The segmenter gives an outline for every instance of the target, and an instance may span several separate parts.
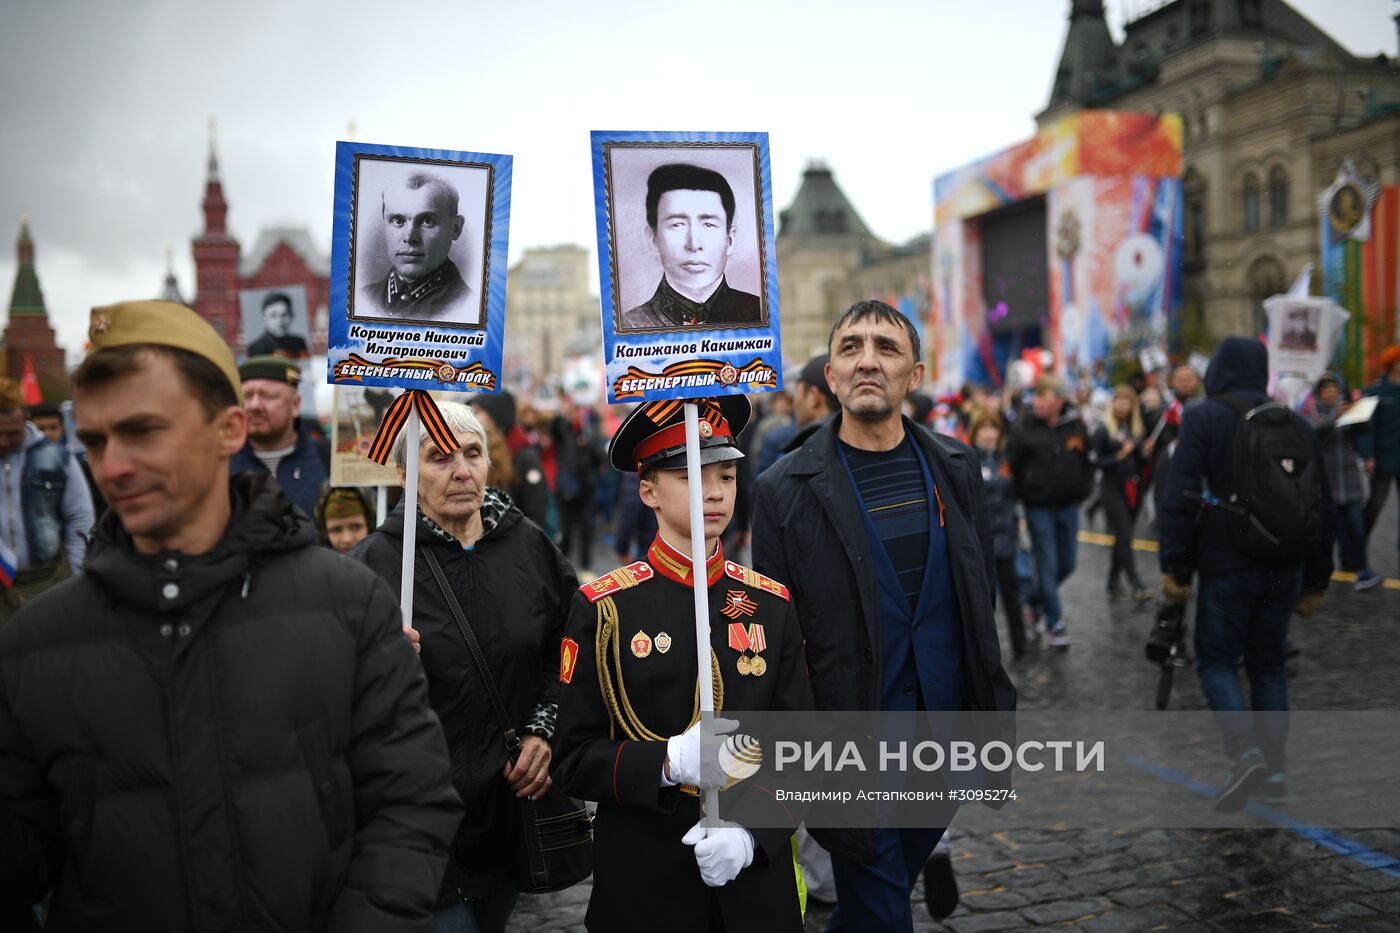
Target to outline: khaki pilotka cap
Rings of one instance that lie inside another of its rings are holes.
[[[227,379],[240,406],[244,404],[242,385],[232,351],[211,325],[187,307],[172,302],[150,300],[125,302],[92,309],[89,330],[89,355],[103,349],[128,345],[145,344],[181,349],[201,357],[214,364]]]
[[[19,382],[11,378],[5,377],[0,377],[0,410],[12,410],[26,407]]]

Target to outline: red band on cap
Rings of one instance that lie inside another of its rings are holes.
[[[634,452],[634,458],[638,464],[639,470],[641,464],[650,457],[670,448],[684,446],[685,442],[685,424],[681,422],[662,429],[638,444]],[[712,437],[733,437],[726,419],[720,418],[718,423],[710,422],[713,430]]]

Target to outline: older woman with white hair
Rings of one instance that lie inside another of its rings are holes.
[[[445,401],[438,408],[462,447],[442,452],[425,433],[419,448],[417,520],[412,626],[420,633],[421,661],[429,683],[431,703],[442,722],[452,759],[452,780],[466,807],[435,917],[435,933],[504,931],[518,893],[503,869],[507,853],[506,820],[514,797],[539,797],[549,786],[550,743],[556,718],[560,648],[571,599],[578,585],[572,569],[545,533],[524,517],[504,492],[485,486],[489,462],[487,434],[469,407]],[[426,555],[433,554],[473,630],[514,727],[524,735],[519,760],[513,767],[480,674]],[[398,589],[407,503],[401,501],[382,526],[350,552]],[[400,435],[393,452],[401,483],[405,480],[407,435]]]

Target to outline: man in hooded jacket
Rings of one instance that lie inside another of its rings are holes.
[[[0,923],[53,891],[46,930],[133,933],[332,931],[339,933],[425,933],[461,806],[449,782],[445,743],[391,590],[372,573],[317,545],[314,527],[268,476],[229,476],[229,459],[244,443],[246,426],[232,354],[211,327],[188,309],[168,302],[134,302],[93,310],[89,357],[74,375],[78,430],[110,510],[96,526],[84,571],[28,604],[0,634]]]
[[[1205,375],[1206,400],[1187,407],[1182,418],[1178,447],[1171,461],[1159,521],[1163,597],[1169,605],[1185,604],[1193,573],[1199,576],[1195,640],[1196,668],[1211,710],[1245,715],[1220,717],[1226,753],[1235,763],[1215,804],[1223,813],[1240,810],[1253,795],[1277,803],[1283,798],[1286,715],[1264,716],[1252,720],[1245,710],[1287,712],[1288,702],[1285,669],[1288,622],[1294,610],[1309,616],[1320,607],[1331,573],[1331,541],[1326,529],[1307,560],[1288,566],[1269,565],[1252,558],[1236,545],[1229,512],[1206,504],[1205,497],[1227,503],[1235,490],[1234,439],[1241,415],[1228,400],[1250,408],[1269,402],[1267,351],[1257,340],[1234,336],[1222,341]],[[1247,705],[1237,674],[1241,657],[1250,681],[1251,700]],[[1323,469],[1316,470],[1325,515],[1329,495]]]

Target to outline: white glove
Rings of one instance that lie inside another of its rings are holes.
[[[719,887],[731,881],[753,862],[754,840],[750,832],[738,824],[721,820],[716,828],[706,834],[705,822],[703,818],[682,837],[683,843],[694,847],[695,858],[704,882],[709,887]]]
[[[725,786],[728,777],[719,760],[719,753],[723,741],[715,741],[714,737],[732,733],[739,725],[738,721],[716,718],[713,722],[710,742],[702,744],[701,722],[697,722],[680,735],[671,737],[667,740],[668,767],[670,779],[679,784],[686,784],[705,789],[718,788]]]

